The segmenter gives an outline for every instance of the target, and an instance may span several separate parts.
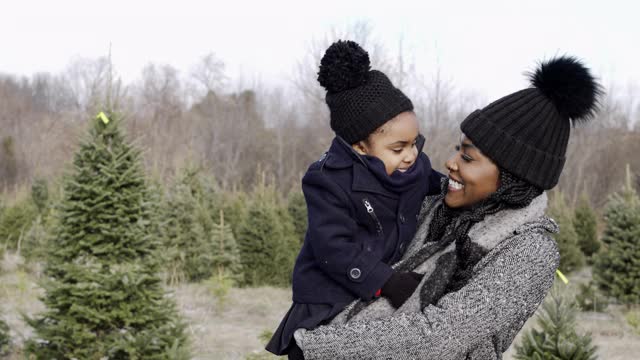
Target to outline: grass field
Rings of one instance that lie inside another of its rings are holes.
[[[245,360],[278,359],[263,350],[265,333],[273,331],[290,305],[291,290],[266,287],[243,289],[231,288],[225,300],[221,305],[216,299],[207,284],[185,284],[169,289],[175,298],[181,312],[188,324],[187,330],[192,342],[194,359],[241,359]],[[44,308],[37,298],[42,293],[37,284],[37,274],[23,272],[19,258],[9,254],[3,259],[0,277],[0,299],[2,316],[11,327],[15,350],[6,359],[23,359],[20,349],[21,342],[31,335],[31,330],[24,324],[20,313],[33,315]],[[640,351],[640,337],[625,320],[620,307],[611,307],[604,313],[582,312],[579,316],[579,332],[591,332],[595,343],[599,348],[599,359],[616,360],[625,360],[636,359]],[[570,277],[573,284],[589,278],[588,269]],[[532,318],[525,324],[525,328],[532,327],[536,319]],[[505,355],[505,359],[512,359],[513,347]]]

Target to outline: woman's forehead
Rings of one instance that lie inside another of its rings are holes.
[[[461,133],[460,138],[460,143],[463,143],[473,145],[472,141],[463,133]]]

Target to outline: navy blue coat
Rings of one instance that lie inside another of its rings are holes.
[[[393,273],[390,265],[399,260],[417,229],[417,216],[425,196],[439,193],[442,174],[432,169],[428,157],[420,149],[417,161],[422,161],[425,169],[424,178],[409,189],[400,194],[387,190],[367,167],[367,163],[343,139],[335,138],[329,150],[321,159],[310,166],[302,181],[302,186],[308,209],[308,228],[303,246],[297,258],[293,273],[293,301],[297,303],[318,304],[347,304],[356,298],[371,299]]]

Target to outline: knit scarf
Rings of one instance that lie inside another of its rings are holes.
[[[494,214],[504,209],[517,209],[527,207],[534,198],[540,195],[544,191],[523,180],[518,178],[504,169],[500,169],[500,185],[497,191],[484,200],[468,208],[458,209],[450,208],[443,201],[441,206],[436,209],[430,224],[426,242],[436,242],[438,246],[433,246],[430,252],[440,251],[455,241],[455,251],[447,253],[437,260],[435,270],[425,282],[420,295],[422,306],[436,303],[444,294],[458,290],[466,284],[472,275],[472,268],[489,252],[469,239],[468,232],[473,225],[483,220],[486,216]],[[396,271],[410,271],[417,265],[407,262],[397,266]],[[448,180],[443,182],[440,196],[444,198],[447,192]],[[419,255],[414,258],[425,258]]]

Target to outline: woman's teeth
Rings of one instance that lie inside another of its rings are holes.
[[[464,188],[464,185],[450,178],[449,181],[449,187],[450,187],[455,190],[460,190]]]

